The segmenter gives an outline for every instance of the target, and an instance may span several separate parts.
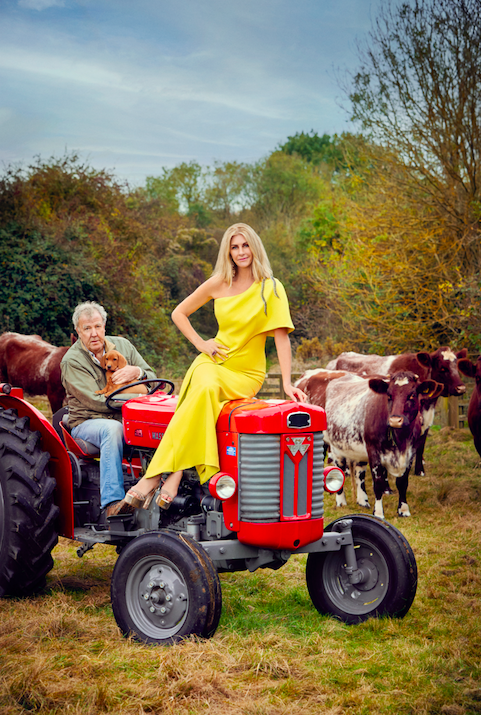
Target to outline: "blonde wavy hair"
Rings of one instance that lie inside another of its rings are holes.
[[[260,238],[256,232],[248,225],[244,223],[236,223],[228,228],[225,232],[221,241],[217,261],[212,275],[221,277],[230,287],[236,270],[236,266],[232,260],[230,253],[231,240],[233,236],[241,234],[248,243],[253,255],[253,260],[251,266],[254,279],[257,283],[273,277],[271,266],[266,251]]]

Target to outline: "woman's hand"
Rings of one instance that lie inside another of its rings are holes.
[[[285,394],[292,400],[297,401],[303,403],[307,403],[307,395],[303,391],[298,388],[291,385],[285,385],[284,390]]]
[[[216,362],[216,358],[220,359],[223,363],[229,356],[229,348],[214,339],[210,339],[206,341],[204,340],[198,347],[199,351],[206,354],[211,358],[213,362]]]

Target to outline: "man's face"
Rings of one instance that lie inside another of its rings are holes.
[[[77,330],[79,336],[84,346],[89,350],[96,355],[103,352],[105,335],[105,327],[99,312],[94,312],[91,316],[81,315],[78,323]]]

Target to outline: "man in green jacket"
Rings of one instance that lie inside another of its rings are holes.
[[[112,379],[115,384],[119,384],[157,377],[154,372],[128,340],[122,337],[105,336],[106,311],[100,304],[90,301],[78,305],[73,314],[72,320],[79,339],[66,353],[61,362],[62,382],[66,391],[69,414],[69,425],[73,439],[78,438],[91,442],[100,449],[100,481],[101,507],[106,510],[106,516],[116,513],[116,506],[125,496],[122,466],[123,446],[123,431],[121,413],[113,411],[107,407],[105,395],[98,395],[94,392],[104,389],[106,382],[106,373],[99,364],[104,353],[114,349],[121,353],[127,360],[127,366],[113,373]]]

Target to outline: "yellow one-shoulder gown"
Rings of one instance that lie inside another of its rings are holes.
[[[206,354],[200,354],[194,361],[187,372],[183,382],[176,411],[146,472],[145,477],[196,467],[202,484],[219,471],[219,459],[216,434],[216,422],[223,407],[228,401],[253,397],[259,390],[264,382],[266,369],[265,346],[266,337],[278,328],[286,327],[290,333],[294,328],[290,315],[287,297],[283,286],[278,280],[270,279],[263,283],[257,282],[240,295],[219,298],[214,301],[214,309],[219,328],[216,340],[229,348],[229,357],[223,362],[213,362]]]

